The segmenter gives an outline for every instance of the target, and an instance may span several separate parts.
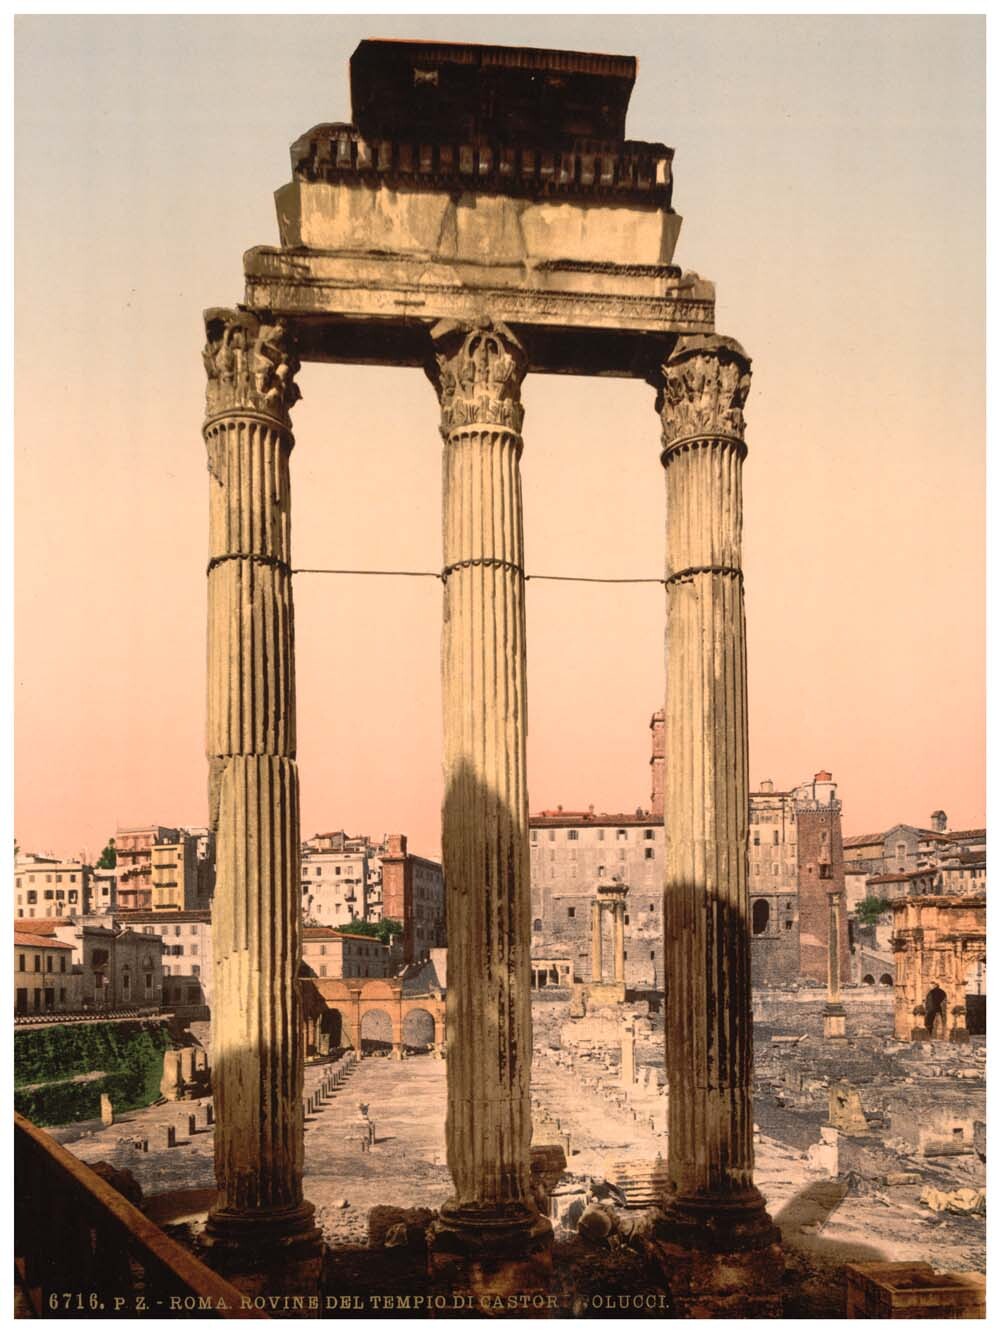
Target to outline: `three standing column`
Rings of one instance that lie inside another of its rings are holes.
[[[743,408],[750,382],[750,362],[737,342],[716,336],[682,336],[659,374],[657,408],[662,418],[667,510],[667,608],[665,734],[665,894],[664,901],[666,1061],[669,1084],[669,1168],[672,1190],[665,1209],[665,1235],[694,1250],[736,1251],[772,1245],[778,1237],[753,1182],[752,1037],[747,839],[749,814],[747,706],[743,588],[741,571]]]
[[[316,1245],[312,1206],[303,1200],[302,1037],[298,982],[301,908],[298,776],[295,758],[294,663],[290,549],[289,456],[293,441],[288,411],[300,394],[293,380],[299,365],[282,324],[268,324],[248,312],[214,309],[206,312],[206,440],[210,481],[210,557],[208,573],[208,689],[207,746],[210,768],[210,818],[217,835],[217,873],[213,912],[213,1079],[215,1114],[215,1164],[219,1195],[206,1226],[206,1241],[239,1254],[288,1255],[290,1245]]]
[[[485,322],[474,329],[443,322],[432,330],[434,361],[428,368],[440,399],[443,460],[444,614],[442,648],[444,748],[443,867],[446,887],[450,977],[459,979],[447,989],[448,1051],[447,1155],[456,1192],[441,1212],[437,1248],[468,1254],[524,1253],[550,1236],[550,1225],[539,1217],[530,1192],[531,1068],[530,860],[525,748],[527,723],[522,505],[519,468],[522,418],[520,388],[527,366],[524,350],[506,327]]]

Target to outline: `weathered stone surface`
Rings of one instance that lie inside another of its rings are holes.
[[[447,325],[437,328],[430,371],[440,397],[444,446],[444,562],[446,574],[443,643],[445,786],[442,843],[449,929],[449,973],[463,981],[448,988],[448,1162],[455,1186],[454,1199],[441,1212],[442,1225],[469,1233],[502,1217],[509,1225],[531,1228],[539,1221],[530,1185],[531,1114],[529,1085],[531,1062],[529,857],[525,760],[526,727],[523,544],[519,463],[522,412],[519,389],[526,365],[524,350],[507,329],[492,324],[465,329]]]
[[[288,411],[300,394],[293,380],[299,358],[284,326],[247,313],[215,309],[206,312],[206,439],[210,479],[209,631],[207,748],[210,765],[210,813],[217,835],[217,874],[213,913],[213,943],[216,980],[213,1026],[216,1172],[220,1195],[206,1226],[207,1241],[247,1251],[293,1240],[313,1241],[312,1210],[302,1199],[302,1063],[299,989],[300,917],[298,776],[295,762],[293,637],[290,556],[288,457],[292,444]],[[194,1050],[184,1057],[194,1073]]]

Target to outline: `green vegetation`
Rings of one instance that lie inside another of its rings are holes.
[[[97,862],[97,868],[104,869],[112,869],[116,867],[116,860],[115,839],[111,838],[103,850],[100,857]]]
[[[159,1094],[163,1051],[171,1044],[166,1026],[134,1023],[82,1023],[15,1032],[15,1109],[40,1126],[66,1124],[99,1116],[101,1093],[107,1093],[118,1111],[148,1106]],[[74,1076],[100,1070],[105,1076],[85,1082],[73,1082]]]
[[[875,897],[869,897],[860,902],[856,910],[856,920],[863,925],[874,925],[880,916],[891,909],[891,900]]]
[[[359,935],[363,935],[379,939],[384,944],[391,944],[393,936],[403,934],[403,924],[397,920],[390,918],[385,918],[378,922],[367,922],[354,917],[350,922],[345,925],[334,927],[338,932]]]

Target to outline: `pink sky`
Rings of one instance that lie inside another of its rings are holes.
[[[277,239],[271,192],[289,179],[288,145],[316,122],[348,119],[347,60],[361,37],[418,36],[622,52],[640,57],[628,133],[675,147],[675,206],[684,219],[675,261],[718,283],[717,328],[741,341],[754,360],[744,478],[752,777],[790,786],[826,766],[840,784],[846,833],[926,821],[940,806],[957,828],[985,821],[984,664],[984,21],[974,17],[363,18],[19,18],[16,27],[16,836],[24,849],[96,854],[118,824],[205,822],[204,706],[207,485],[203,440],[202,307],[240,301],[242,251]],[[295,586],[303,830],[406,831],[422,853],[440,846],[439,584],[431,580],[299,578]],[[420,371],[308,366],[302,371],[293,460],[293,562],[299,566],[440,568],[440,446],[435,395]],[[663,694],[663,594],[660,588],[528,583],[530,805],[630,809],[649,804],[648,720]],[[528,572],[656,577],[663,565],[664,492],[652,391],[640,382],[529,376],[522,466]]]

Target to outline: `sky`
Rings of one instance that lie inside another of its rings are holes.
[[[204,738],[207,511],[201,309],[242,300],[242,252],[278,240],[272,193],[290,178],[288,146],[315,123],[350,119],[347,61],[363,37],[416,37],[595,50],[639,57],[627,134],[674,147],[674,206],[684,219],[674,262],[717,283],[717,330],[740,340],[753,359],[744,480],[751,781],[790,786],[827,767],[838,781],[846,834],[918,823],[942,807],[956,829],[985,823],[985,20],[976,17],[366,16],[354,17],[19,17],[15,29],[15,834],[23,849],[95,856],[118,826],[204,824],[207,814]],[[441,846],[440,584],[433,580],[297,576],[295,590],[302,831],[403,832],[423,855]],[[440,569],[440,445],[436,396],[420,370],[305,365],[294,420],[292,549],[295,566]],[[529,806],[628,810],[649,806],[649,716],[663,701],[663,588],[528,582]],[[664,562],[664,489],[652,389],[638,381],[528,375],[522,464],[527,572],[658,578]]]

